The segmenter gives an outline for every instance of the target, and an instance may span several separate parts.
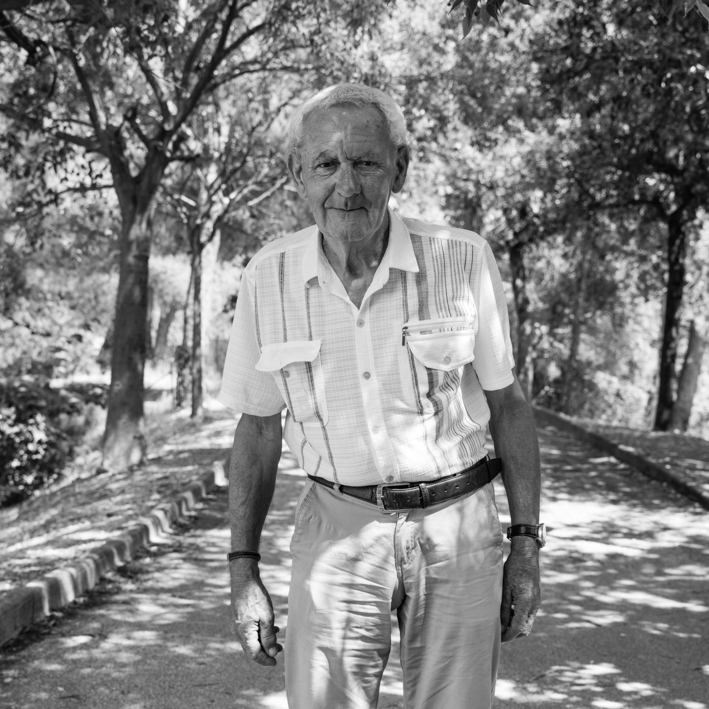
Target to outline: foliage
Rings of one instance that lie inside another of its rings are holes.
[[[0,313],[5,316],[10,316],[18,300],[26,291],[27,286],[22,257],[12,245],[7,243],[3,239],[0,243]]]
[[[49,423],[49,408],[54,413],[64,408],[68,414],[76,411],[71,400],[62,401],[53,396],[53,401],[48,401],[37,388],[25,385],[13,386],[0,383],[0,506],[18,502],[28,497],[36,490],[57,478],[67,460],[69,449],[66,437],[55,427]]]
[[[105,407],[107,399],[107,388],[101,385],[75,383],[63,388],[56,388],[30,381],[0,380],[0,506],[18,503],[58,478],[77,444],[81,442],[92,424],[92,407]]]
[[[460,7],[464,13],[462,23],[464,37],[470,33],[476,21],[480,22],[484,25],[499,21],[504,0],[454,0],[449,0],[448,4],[451,12]],[[709,22],[709,6],[702,0],[654,0],[654,4],[659,11],[667,16],[671,16],[676,12],[682,12],[686,15],[693,10]],[[530,0],[517,0],[520,4],[531,5]]]

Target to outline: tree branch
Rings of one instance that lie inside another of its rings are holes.
[[[235,4],[233,0],[222,0],[206,23],[192,47],[185,61],[180,84],[181,93],[186,92],[189,84],[189,77],[206,41],[213,31],[219,16],[226,5],[231,2],[233,8]]]
[[[278,190],[282,186],[288,181],[289,177],[286,174],[276,181],[270,188],[260,195],[246,203],[246,206],[251,207],[255,206],[261,202],[268,198]]]
[[[226,56],[223,52],[229,33],[237,15],[237,0],[230,0],[227,14],[223,22],[219,38],[213,53],[206,67],[197,81],[190,94],[181,107],[180,111],[173,124],[171,134],[175,132],[186,120],[192,112],[212,79],[217,68]],[[182,78],[181,87],[186,88],[189,80],[188,74],[184,73]],[[206,37],[199,36],[202,44],[206,41]]]
[[[145,57],[142,46],[139,43],[134,56],[148,84],[152,89],[161,111],[162,116],[164,123],[169,123],[172,117],[166,101],[161,87],[153,71]]]
[[[95,138],[88,138],[72,134],[65,131],[57,130],[52,132],[53,135],[64,141],[79,147],[83,147],[87,152],[94,152],[102,154],[106,156],[101,142]]]
[[[148,148],[150,148],[151,141],[141,128],[137,121],[137,107],[135,105],[124,114],[124,119],[131,127],[142,143]]]
[[[88,107],[90,120],[96,135],[98,139],[102,135],[103,129],[100,112],[93,92],[87,77],[78,60],[78,58],[74,50],[76,45],[73,34],[69,28],[67,28],[67,35],[69,38],[72,50],[67,52],[64,52],[73,68],[85,97]]]

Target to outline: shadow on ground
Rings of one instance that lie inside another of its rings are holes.
[[[656,482],[650,480],[551,427],[540,431],[545,477],[542,517],[550,528],[549,543],[543,553],[544,602],[532,637],[504,646],[495,707],[597,707],[601,709],[667,709],[671,707],[706,709],[709,687],[709,516],[701,508]]]
[[[642,477],[552,428],[540,430],[545,473],[543,518],[550,528],[549,543],[543,554],[545,600],[532,637],[504,646],[495,707],[597,707],[601,709],[706,709],[709,692],[709,583],[709,527],[706,513],[664,487]],[[120,592],[60,623],[44,640],[3,656],[0,704],[7,709],[86,707],[107,709],[286,708],[282,662],[274,669],[264,669],[247,661],[231,632],[228,602],[228,577],[224,556],[229,547],[226,493],[220,492],[206,503],[192,529],[167,541],[168,546],[136,563],[115,580]],[[284,454],[275,499],[263,537],[262,577],[272,596],[279,624],[287,632],[287,596],[290,566],[289,545],[294,509],[304,478],[290,453]],[[401,677],[396,646],[382,688],[380,709],[401,709]],[[506,526],[508,518],[500,486],[498,495],[502,524]]]

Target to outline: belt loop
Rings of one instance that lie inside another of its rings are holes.
[[[334,483],[333,485],[333,489],[341,495],[345,495],[344,494],[342,490],[342,485],[337,483]]]
[[[427,508],[430,504],[431,500],[430,499],[430,492],[426,483],[421,483],[418,485],[422,501],[422,508]]]

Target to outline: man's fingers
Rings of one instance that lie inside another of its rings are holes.
[[[501,638],[502,642],[508,642],[518,637],[529,635],[541,600],[541,592],[539,574],[538,555],[527,549],[520,547],[515,549],[514,544],[504,566],[503,585],[500,614],[501,629],[502,633]],[[534,552],[538,551],[535,546]]]
[[[259,620],[251,620],[242,622],[235,621],[235,628],[243,649],[249,658],[262,665],[272,666],[276,664],[276,659],[267,655],[262,646],[259,636]]]
[[[511,590],[506,584],[503,588],[500,613],[501,629],[503,633],[508,627],[512,618],[513,613],[512,608],[512,595]]]
[[[504,625],[501,640],[503,643],[512,641],[518,637],[526,637],[531,633],[537,611],[536,607],[532,609],[527,602],[523,605],[517,605],[512,612],[512,617],[508,627]]]
[[[276,633],[278,632],[278,629],[274,627],[272,619],[267,621],[261,620],[259,623],[259,633],[260,645],[263,650],[269,657],[274,658],[282,650],[282,646],[277,643]]]

